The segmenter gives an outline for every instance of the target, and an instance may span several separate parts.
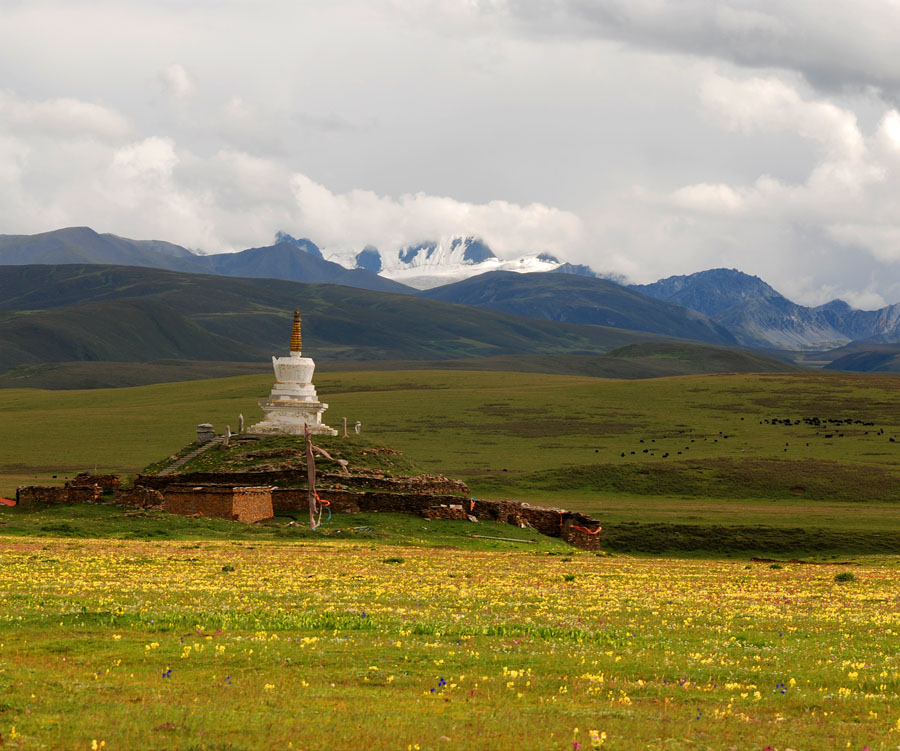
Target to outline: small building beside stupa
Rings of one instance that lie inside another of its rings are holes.
[[[308,425],[312,434],[337,435],[337,431],[323,423],[322,416],[329,404],[320,402],[312,382],[315,364],[311,358],[301,356],[301,321],[300,310],[295,310],[289,355],[285,357],[272,357],[276,380],[268,399],[259,403],[265,414],[264,419],[249,428],[250,433],[303,435]]]

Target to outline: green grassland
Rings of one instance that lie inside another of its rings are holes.
[[[4,749],[168,749],[229,751],[352,748],[406,751],[724,749],[829,751],[847,748],[886,751],[897,746],[900,661],[897,650],[896,563],[823,566],[578,555],[385,546],[368,541],[272,542],[257,539],[176,541],[90,540],[2,537],[0,541],[0,734]]]
[[[603,520],[611,542],[618,530],[624,541],[651,529],[632,530],[629,524],[655,525],[655,537],[686,551],[714,525],[732,531],[716,550],[763,551],[821,552],[833,553],[896,550],[900,521],[900,444],[890,439],[900,436],[900,378],[833,374],[791,374],[691,376],[640,381],[624,381],[536,374],[446,371],[358,371],[317,375],[320,396],[331,404],[326,419],[339,426],[341,415],[363,423],[363,438],[401,450],[423,470],[457,477],[469,483],[473,497],[510,498],[585,511]],[[0,494],[11,495],[18,484],[58,481],[84,469],[132,474],[191,443],[196,423],[210,421],[221,431],[244,413],[248,426],[260,416],[255,402],[266,395],[272,377],[263,375],[109,390],[67,391],[7,390],[0,392],[0,418],[12,429],[0,447]],[[647,551],[670,549],[650,542]]]
[[[325,419],[338,426],[342,416],[361,421],[365,438],[405,451],[427,471],[439,471],[467,480],[476,494],[499,497],[514,492],[524,496],[582,500],[616,495],[854,502],[900,500],[900,488],[892,482],[900,462],[900,412],[900,378],[827,374],[689,376],[641,381],[626,381],[516,373],[423,371],[321,373],[316,378],[319,395],[331,405]],[[0,467],[4,475],[61,476],[92,469],[132,473],[192,442],[197,423],[211,421],[220,432],[228,422],[235,430],[241,412],[248,426],[262,415],[256,403],[267,395],[272,376],[260,375],[119,389],[76,391],[2,390],[0,411],[9,439],[0,444]],[[820,427],[799,422],[803,418],[819,417]],[[791,425],[771,423],[790,418]]]
[[[160,383],[210,379],[267,372],[271,372],[271,364],[263,361],[255,362],[245,362],[190,360],[173,360],[146,362],[73,361],[18,366],[0,374],[0,389],[17,388],[61,390],[132,387]]]
[[[316,533],[286,515],[254,525],[97,505],[0,509],[0,746],[16,749],[173,749],[196,750],[363,748],[412,751],[694,749],[893,749],[900,742],[897,575],[900,546],[899,444],[900,378],[825,374],[694,376],[634,381],[556,375],[452,371],[321,372],[315,380],[331,425],[361,420],[363,435],[322,441],[348,459],[377,444],[404,452],[375,458],[382,470],[442,472],[468,480],[477,497],[508,497],[585,510],[602,519],[605,554],[587,553],[516,527],[385,514],[338,514]],[[0,493],[10,495],[18,482],[56,482],[81,470],[132,472],[167,461],[192,440],[197,422],[236,426],[238,412],[252,425],[272,376],[250,376],[89,391],[0,390]],[[210,466],[292,460],[296,439],[284,438],[281,453],[258,456],[243,448],[209,456]]]

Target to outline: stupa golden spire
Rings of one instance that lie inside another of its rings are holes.
[[[290,352],[300,352],[302,343],[301,336],[301,317],[299,309],[294,311],[293,327],[290,348]]]

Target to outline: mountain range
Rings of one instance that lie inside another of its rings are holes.
[[[649,297],[607,280],[558,274],[493,271],[452,284],[421,292],[420,297],[522,316],[571,323],[598,325],[664,334],[670,336],[724,345],[736,345],[737,341],[727,329],[715,323],[706,315],[679,305]]]
[[[311,284],[269,279],[244,279],[126,266],[72,264],[0,266],[0,370],[51,361],[148,361],[163,358],[175,358],[264,362],[286,347],[292,311],[300,306],[304,314],[303,341],[320,360],[444,359],[525,354],[603,354],[615,348],[641,341],[668,338],[614,328],[539,321],[405,295],[327,284]]]
[[[632,285],[630,289],[660,300],[688,307],[708,315],[712,320],[732,333],[739,344],[751,347],[790,350],[831,350],[861,340],[873,343],[900,343],[900,303],[873,311],[855,310],[842,300],[834,300],[818,307],[807,307],[793,303],[760,279],[733,269],[716,269],[684,276],[673,276],[648,285]]]
[[[81,226],[34,235],[0,235],[0,265],[67,264],[106,264],[147,267],[199,274],[326,284],[399,294],[547,321],[606,326],[726,346],[737,346],[778,353],[781,358],[798,359],[802,353],[817,352],[818,365],[861,370],[900,368],[900,303],[874,311],[855,310],[839,299],[813,308],[794,303],[757,277],[732,269],[717,269],[663,279],[651,284],[627,286],[599,276],[587,267],[566,263],[547,253],[502,262],[482,240],[468,235],[420,244],[385,253],[371,246],[353,253],[330,253],[309,240],[278,232],[273,245],[229,253],[201,255],[169,242],[131,240]],[[21,309],[28,309],[28,287],[19,290]],[[401,281],[413,282],[429,289],[416,289]],[[431,287],[433,281],[457,280]]]
[[[87,227],[75,227],[33,235],[0,235],[0,265],[85,263],[136,266],[250,278],[275,278],[284,280],[347,285],[363,289],[414,293],[411,288],[363,269],[350,269],[325,259],[317,246],[309,240],[299,240],[279,232],[274,245],[261,248],[252,248],[234,253],[200,255],[175,244],[153,241],[137,241],[110,234],[100,234]]]
[[[173,379],[247,372],[247,362],[267,369],[270,355],[286,351],[292,309],[299,306],[304,311],[303,343],[319,362],[365,363],[368,368],[400,362],[406,367],[422,367],[440,361],[459,367],[638,377],[727,370],[783,372],[791,367],[764,357],[702,345],[661,335],[609,327],[532,319],[412,296],[329,284],[314,284],[268,279],[244,279],[129,266],[70,264],[0,266],[0,386],[85,388],[100,385],[127,385]],[[631,347],[618,356],[614,351],[630,345],[645,345],[645,349]],[[211,365],[206,371],[196,365],[203,360]],[[146,363],[139,372],[130,364]]]

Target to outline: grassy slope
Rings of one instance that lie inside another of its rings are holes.
[[[74,361],[21,366],[0,374],[0,388],[20,388],[61,390],[132,387],[161,383],[220,378],[241,375],[271,372],[271,364],[263,361],[246,362],[185,360],[173,359],[149,362],[131,363],[103,361],[96,362]]]
[[[317,365],[319,371],[428,369],[433,370],[472,370],[588,376],[602,378],[639,379],[703,373],[722,373],[799,372],[803,370],[787,363],[748,352],[684,343],[648,342],[619,348],[607,355],[571,355],[561,354],[509,355],[451,360],[417,360],[320,361]],[[84,389],[89,388],[110,388],[268,372],[271,366],[264,361],[242,362],[225,362],[190,360],[163,360],[145,363],[99,362],[68,362],[21,366],[0,374],[0,388]]]
[[[363,423],[366,436],[410,453],[426,468],[457,473],[480,490],[545,483],[548,469],[607,466],[621,473],[636,465],[669,476],[690,461],[714,468],[722,462],[805,463],[813,460],[871,469],[873,475],[896,470],[900,447],[888,439],[900,433],[900,382],[897,378],[817,374],[692,376],[642,381],[620,381],[553,375],[450,371],[320,373],[315,379],[320,396],[332,405],[325,419],[339,425],[341,415]],[[220,430],[243,412],[249,425],[261,415],[255,403],[269,392],[271,376],[263,375],[167,384],[127,389],[51,392],[12,389],[0,392],[0,410],[5,424],[14,426],[17,440],[0,443],[0,464],[79,470],[97,466],[133,471],[191,441],[197,422],[213,421]],[[838,430],[759,423],[769,418],[814,416],[876,422],[875,426],[850,425]],[[664,491],[709,496],[710,485],[693,479],[694,486],[675,484]],[[736,497],[729,485],[744,486],[725,477],[717,495]],[[779,492],[756,486],[763,497]],[[577,490],[570,482],[563,492],[570,496]],[[873,484],[873,493],[894,492]],[[835,500],[848,490],[837,486]]]
[[[304,316],[304,344],[320,359],[416,359],[474,357],[518,353],[602,353],[619,346],[648,339],[649,335],[615,329],[531,320],[412,297],[329,285],[220,277],[127,267],[81,266],[17,266],[0,268],[0,308],[10,311],[0,319],[1,367],[65,359],[54,352],[46,354],[48,344],[59,338],[61,348],[74,336],[83,345],[74,360],[189,358],[222,360],[220,336],[235,343],[236,360],[266,359],[265,354],[284,348],[293,309],[300,306]],[[133,327],[131,342],[119,342],[125,353],[111,357],[103,334],[109,327],[115,333]],[[167,343],[180,336],[178,352],[170,346],[160,352],[152,336],[159,330],[168,333]],[[146,321],[147,316],[160,316],[164,309],[171,317],[162,325]],[[66,331],[67,320],[80,324],[77,330]]]
[[[756,536],[776,551],[798,526],[836,531],[838,535],[867,535],[873,550],[897,543],[878,535],[900,531],[900,444],[888,440],[900,434],[900,378],[816,374],[812,375],[699,376],[643,381],[617,381],[529,374],[422,371],[329,373],[317,377],[318,393],[332,405],[325,419],[337,426],[342,415],[363,422],[365,438],[403,450],[428,472],[442,472],[468,481],[475,497],[511,497],[583,510],[602,518],[611,536],[616,525],[627,539],[629,523],[766,527]],[[270,376],[246,377],[105,391],[55,392],[8,390],[0,394],[0,420],[15,427],[16,440],[0,442],[0,493],[11,494],[17,484],[58,479],[84,469],[134,472],[192,440],[195,424],[211,420],[220,430],[243,410],[249,424],[259,417],[255,403],[271,386]],[[825,419],[849,419],[877,423],[816,429],[795,419],[814,415]],[[839,538],[806,542],[806,548],[840,549]],[[763,422],[773,417],[793,419],[791,426]],[[657,539],[671,536],[672,529],[656,529]]]
[[[272,352],[283,350],[291,310],[300,305],[304,314],[304,340],[319,361],[384,361],[377,368],[409,367],[415,361],[441,360],[447,367],[637,378],[704,372],[792,371],[794,367],[750,353],[680,341],[652,341],[660,336],[617,329],[525,319],[448,303],[328,285],[311,285],[271,280],[234,279],[130,267],[69,265],[0,267],[0,321],[0,379],[0,387],[75,388],[126,386],[248,372],[247,362],[262,367]],[[208,362],[175,371],[172,361]],[[148,362],[147,368],[135,368],[134,362]]]
[[[214,445],[179,468],[177,473],[204,472],[221,472],[270,471],[306,469],[306,448],[303,436],[279,435],[260,439],[237,436],[228,446]],[[348,438],[320,435],[315,437],[313,445],[326,451],[331,459],[319,454],[316,463],[317,471],[328,473],[339,473],[343,470],[336,460],[346,460],[351,473],[370,474],[377,471],[387,476],[405,476],[422,474],[422,470],[407,454],[373,443],[364,436],[354,434]],[[171,462],[171,455],[146,467],[144,472],[155,474],[165,469]],[[199,445],[193,442],[176,454],[179,458],[194,451]]]
[[[262,361],[286,346],[292,310],[300,306],[304,315],[304,345],[320,359],[445,359],[517,354],[601,353],[651,336],[617,329],[537,321],[408,296],[341,287],[269,280],[250,280],[129,267],[80,266],[0,267],[0,323],[0,371],[22,365],[69,360],[150,361],[165,358]]]

